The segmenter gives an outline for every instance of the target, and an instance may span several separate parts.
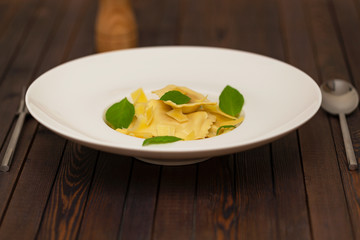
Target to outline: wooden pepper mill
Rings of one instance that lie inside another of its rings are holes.
[[[95,31],[96,51],[101,52],[135,47],[137,46],[138,36],[136,20],[129,0],[99,0],[99,7],[97,15]]]

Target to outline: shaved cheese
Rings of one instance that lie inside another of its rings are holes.
[[[139,103],[146,103],[148,101],[146,96],[145,93],[144,93],[142,88],[140,88],[138,89],[131,94],[131,96],[133,100],[134,104]]]

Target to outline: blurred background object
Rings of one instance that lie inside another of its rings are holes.
[[[137,46],[138,36],[136,20],[133,11],[130,0],[99,0],[99,6],[96,21],[96,29],[95,27],[96,35],[96,48],[97,52],[102,52],[121,49],[136,47]]]

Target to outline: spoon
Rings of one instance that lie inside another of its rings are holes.
[[[357,107],[359,102],[359,96],[355,88],[351,84],[346,81],[338,79],[334,79],[326,82],[322,84],[320,88],[322,93],[322,108],[328,112],[335,115],[339,115],[340,122],[348,163],[350,170],[354,170],[358,168],[358,164],[355,155],[349,131],[345,116],[345,115],[350,113],[354,111]]]

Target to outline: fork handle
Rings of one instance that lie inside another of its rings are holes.
[[[25,111],[20,113],[14,129],[6,151],[1,165],[0,168],[1,171],[6,172],[9,170],[10,166],[14,153],[19,137],[20,134],[22,129],[27,112]]]
[[[346,154],[348,162],[349,169],[351,170],[355,170],[358,168],[358,164],[355,155],[351,138],[348,127],[346,119],[345,114],[341,113],[339,114],[340,124],[341,128],[344,142]]]

